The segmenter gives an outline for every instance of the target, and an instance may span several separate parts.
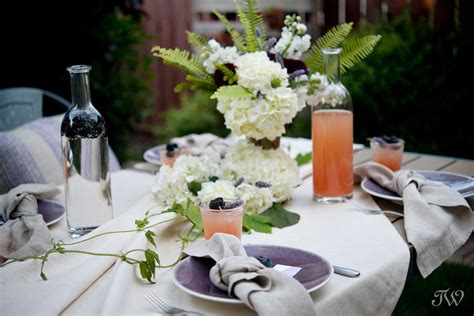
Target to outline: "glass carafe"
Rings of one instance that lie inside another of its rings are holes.
[[[315,201],[328,203],[341,202],[352,197],[353,187],[353,122],[352,101],[349,93],[340,80],[340,58],[341,48],[335,49],[323,49],[324,65],[324,74],[327,80],[322,81],[318,96],[319,102],[312,109],[313,177],[313,197]]]
[[[104,119],[92,104],[90,96],[89,79],[90,66],[82,65],[76,65],[68,68],[71,81],[72,103],[73,107],[65,113],[61,126],[61,138],[65,184],[65,200],[68,230],[72,238],[77,238],[91,231],[112,219],[113,213],[112,208],[110,171],[109,164],[107,128]]]

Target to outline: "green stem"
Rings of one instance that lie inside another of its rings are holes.
[[[18,259],[9,259],[5,262],[1,264],[0,263],[0,268],[1,268],[15,262],[21,262],[32,259],[38,260],[42,260],[44,256],[28,256]]]
[[[177,217],[170,219],[153,224],[145,227],[139,230],[140,229],[134,229],[118,231],[105,232],[85,239],[70,243],[66,243],[60,245],[62,246],[69,246],[79,244],[96,238],[102,236],[123,233],[140,232],[141,230],[145,230],[154,227],[163,223],[169,222],[175,220]],[[159,215],[162,213],[158,213],[156,214],[152,214],[151,216]]]
[[[159,265],[158,268],[162,268],[163,269],[172,267],[176,265],[181,259],[181,254],[186,246],[188,238],[191,233],[195,227],[195,225],[193,224],[187,233],[183,239],[182,237],[181,248],[178,257],[172,264],[161,266],[163,265]]]
[[[290,47],[294,38],[297,33],[297,32],[295,29],[292,33],[292,35],[291,40],[290,40],[281,54],[281,57],[284,58],[287,51]]]

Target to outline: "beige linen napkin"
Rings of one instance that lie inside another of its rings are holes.
[[[418,267],[422,276],[426,277],[467,241],[474,227],[474,216],[470,207],[465,199],[456,191],[442,184],[427,180],[422,176],[410,170],[401,170],[394,173],[386,167],[377,163],[369,162],[355,168],[354,171],[358,176],[370,178],[382,186],[399,194],[403,198],[405,221],[405,228],[408,240],[416,250]]]
[[[306,290],[298,281],[271,268],[266,268],[256,258],[248,257],[239,239],[231,235],[218,233],[208,240],[197,241],[184,252],[189,255],[196,257],[210,257],[217,262],[210,270],[210,279],[215,286],[236,296],[251,308],[257,311],[259,315],[316,315],[312,300]]]
[[[54,186],[46,184],[22,184],[11,190],[6,194],[0,196],[0,214],[6,222],[0,228],[0,256],[4,258],[11,258],[16,259],[28,256],[35,256],[43,254],[51,245],[51,241],[50,233],[41,215],[36,214],[38,206],[36,198],[43,199],[52,198],[60,192]]]

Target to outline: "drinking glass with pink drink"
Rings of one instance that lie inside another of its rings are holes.
[[[205,239],[211,238],[214,233],[225,233],[233,235],[240,239],[242,232],[243,216],[244,212],[243,205],[243,201],[239,200],[225,200],[222,198],[216,198],[209,203],[209,205],[202,205],[200,206],[202,221],[203,219],[204,235]]]
[[[402,162],[403,158],[404,146],[404,141],[401,139],[394,136],[388,136],[384,135],[380,137],[373,137],[370,142],[371,150],[371,157],[372,161],[377,162],[386,166],[393,171],[398,171],[401,167]]]
[[[312,118],[313,172],[313,199],[319,202],[329,203],[342,202],[352,197],[353,187],[353,122],[352,103],[350,95],[339,79],[339,56],[342,49],[323,49],[325,73],[328,82],[321,81],[318,97],[319,101],[317,105],[313,105]]]

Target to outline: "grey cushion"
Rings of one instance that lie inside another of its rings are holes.
[[[62,160],[60,134],[60,127],[63,115],[46,117],[35,120],[10,131],[4,132],[0,132],[0,193],[5,192],[18,185],[24,183],[52,183],[58,185],[63,183]],[[120,166],[114,153],[109,148],[110,166],[112,171],[120,170]]]

